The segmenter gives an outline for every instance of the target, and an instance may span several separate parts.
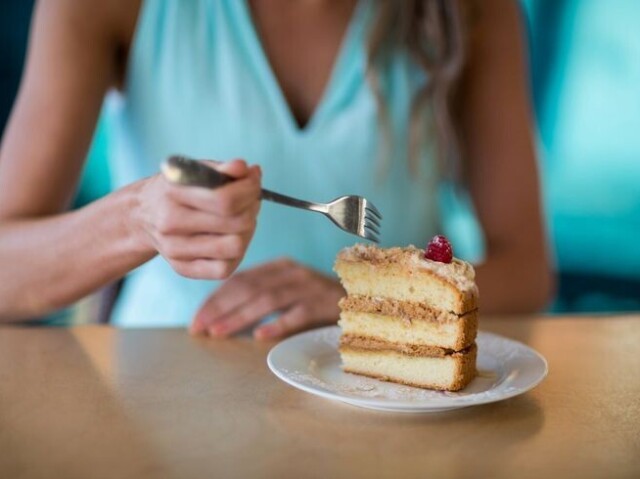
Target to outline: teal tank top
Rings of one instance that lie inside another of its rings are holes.
[[[264,187],[295,197],[322,202],[350,193],[367,197],[384,213],[382,246],[424,244],[441,229],[434,160],[426,153],[422,161],[420,178],[411,177],[407,163],[406,132],[412,95],[427,78],[405,55],[395,56],[383,76],[393,131],[400,140],[393,145],[388,171],[382,181],[375,171],[381,146],[374,95],[365,78],[366,40],[374,12],[374,2],[361,0],[354,12],[320,104],[305,127],[300,129],[293,117],[262,48],[246,0],[156,0],[143,2],[131,51],[124,94],[111,94],[105,111],[113,138],[110,167],[115,188],[157,173],[161,162],[170,154],[178,153],[201,159],[226,160],[239,157],[262,166]],[[259,216],[257,231],[240,268],[244,269],[286,256],[330,275],[337,251],[360,240],[346,233],[320,215],[264,202]],[[121,326],[176,326],[189,324],[202,302],[218,287],[218,282],[187,279],[176,274],[162,257],[157,257],[129,274],[112,316],[114,324]]]

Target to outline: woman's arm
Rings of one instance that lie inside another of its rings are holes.
[[[41,0],[35,8],[27,59],[20,90],[4,136],[0,151],[0,214],[2,218],[21,217],[37,217],[61,212],[69,205],[82,168],[105,92],[115,81],[117,40],[115,32],[116,14],[109,1],[77,2],[70,0]]]
[[[220,278],[228,276],[238,264],[254,231],[259,204],[260,176],[258,168],[250,168],[242,161],[231,162],[221,168],[239,180],[214,191],[173,186],[158,175],[136,183],[78,211],[65,213],[77,183],[106,90],[117,82],[127,26],[131,24],[131,2],[115,0],[85,1],[65,0],[42,0],[37,6],[25,73],[19,95],[0,150],[0,320],[29,319],[64,306],[127,272],[160,252],[180,274],[200,278]]]
[[[149,257],[149,251],[135,252],[129,233],[120,219],[122,212],[131,206],[133,195],[124,192],[78,213],[60,214],[69,204],[80,174],[104,94],[116,76],[116,39],[114,27],[117,13],[108,2],[45,1],[38,2],[35,10],[27,62],[20,91],[0,149],[0,302],[0,318],[10,319],[32,317],[62,306],[117,277]],[[87,259],[99,250],[101,258]]]
[[[468,161],[466,165],[471,193],[486,237],[487,251],[486,262],[477,267],[477,280],[481,293],[481,307],[484,312],[495,313],[531,312],[543,309],[550,299],[553,282],[541,208],[541,196],[533,140],[524,44],[520,13],[514,0],[476,0],[473,4],[473,18],[468,55],[469,61],[461,86],[459,101],[463,139]]]

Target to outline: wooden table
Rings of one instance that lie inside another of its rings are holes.
[[[182,330],[117,330],[103,325],[64,329],[0,327],[0,478],[201,478],[205,477],[350,478],[366,477],[555,478],[640,478],[640,316],[586,318],[582,317],[483,320],[482,328],[525,341],[547,357],[551,369],[548,378],[536,389],[520,397],[498,403],[431,415],[406,415],[365,410],[315,397],[294,389],[275,378],[266,367],[265,358],[270,346],[245,339],[218,341],[191,338]]]

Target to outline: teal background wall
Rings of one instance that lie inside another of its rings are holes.
[[[523,5],[527,15],[531,44],[531,75],[539,132],[539,148],[548,224],[555,250],[561,282],[560,298],[554,307],[559,310],[577,310],[638,309],[640,304],[640,3],[636,0],[524,0]]]

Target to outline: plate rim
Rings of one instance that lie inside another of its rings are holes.
[[[497,402],[512,398],[523,394],[538,386],[548,375],[549,371],[548,361],[543,355],[530,346],[522,342],[496,333],[480,330],[478,334],[510,343],[527,351],[532,354],[532,360],[539,361],[542,366],[539,376],[529,383],[514,390],[506,390],[496,396],[483,395],[474,401],[465,400],[456,402],[456,399],[471,398],[474,394],[463,396],[444,396],[429,404],[406,401],[396,401],[391,404],[387,401],[379,401],[374,398],[345,396],[318,386],[312,386],[295,380],[277,367],[273,360],[281,348],[294,341],[300,341],[302,337],[326,334],[332,330],[340,330],[338,325],[330,325],[298,333],[281,341],[270,349],[266,359],[268,367],[273,374],[288,385],[313,395],[355,406],[385,412],[435,412],[469,407]],[[487,391],[483,391],[476,394],[482,394]]]

